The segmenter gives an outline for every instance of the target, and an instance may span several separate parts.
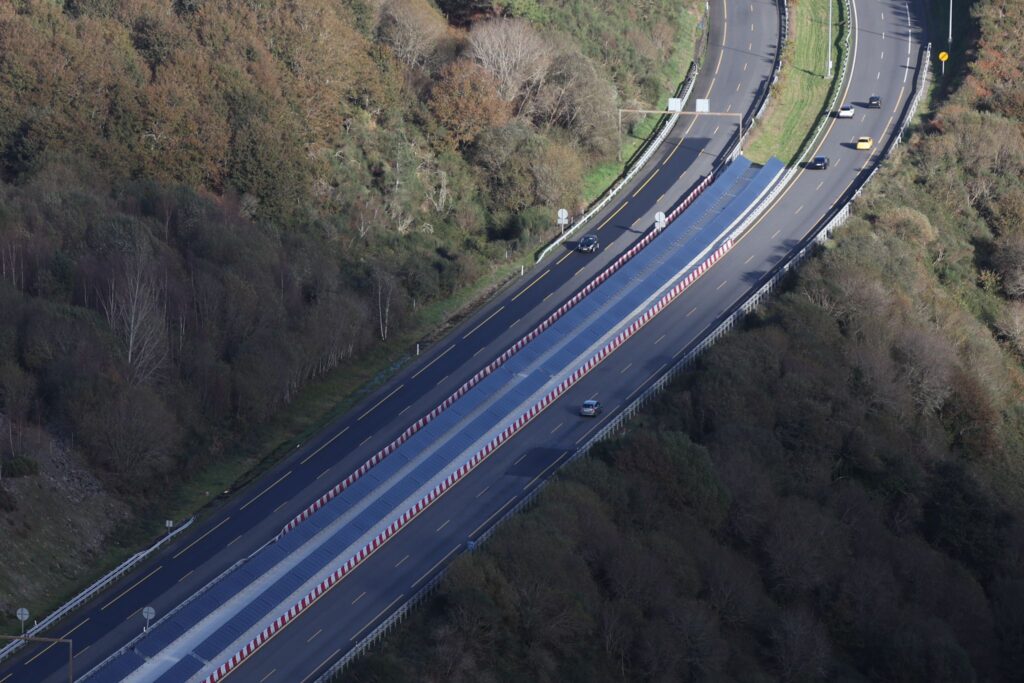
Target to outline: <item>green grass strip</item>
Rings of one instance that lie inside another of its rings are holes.
[[[583,176],[583,202],[589,206],[620,178],[637,153],[654,133],[662,115],[640,115],[644,117],[627,130],[622,131],[620,148],[618,157],[594,167]],[[664,70],[667,74],[684,74],[695,48],[697,13],[686,11],[682,15],[681,39]],[[669,95],[657,102],[657,108],[663,109],[667,108]]]
[[[766,114],[755,128],[744,148],[744,155],[758,163],[763,163],[773,155],[784,161],[787,165],[794,163],[804,141],[827,106],[831,85],[839,76],[844,27],[840,24],[844,16],[841,0],[791,0],[789,4],[790,16],[789,36],[783,54],[783,62],[779,80],[774,87]],[[832,79],[827,78],[827,69],[829,2],[832,2]]]

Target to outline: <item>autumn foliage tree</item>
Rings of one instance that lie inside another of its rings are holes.
[[[454,141],[460,145],[472,142],[485,130],[501,127],[507,123],[511,114],[509,104],[500,98],[493,77],[481,66],[469,60],[461,59],[443,68],[431,92],[430,107],[441,123],[449,130]]]

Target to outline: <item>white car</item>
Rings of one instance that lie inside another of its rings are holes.
[[[599,401],[590,399],[583,402],[580,409],[580,415],[587,417],[595,417],[602,412],[602,407]]]
[[[854,118],[854,108],[850,105],[843,105],[837,112],[837,118]]]

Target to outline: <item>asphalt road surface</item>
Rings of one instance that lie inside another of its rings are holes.
[[[916,32],[909,45],[905,3],[857,2],[856,55],[852,57],[847,99],[856,106],[873,93],[883,96],[882,110],[858,109],[854,119],[833,122],[819,152],[833,157],[829,171],[804,171],[772,209],[722,262],[625,346],[444,497],[231,676],[234,680],[301,681],[313,676],[365,634],[516,501],[553,472],[592,431],[656,377],[801,239],[865,167],[871,155],[843,146],[859,135],[874,135],[877,145],[898,122],[900,108],[910,95],[917,59]],[[153,604],[159,617],[239,559],[257,549],[312,500],[340,480],[527,331],[632,243],[652,223],[654,211],[670,209],[707,171],[736,128],[726,119],[683,117],[644,170],[591,224],[604,243],[602,252],[594,256],[559,251],[502,293],[373,395],[229,501],[189,533],[47,634],[74,639],[76,672],[86,672],[141,630],[141,607]],[[777,37],[777,15],[774,3],[720,2],[711,2],[713,28],[707,62],[690,98],[710,97],[713,110],[748,111],[770,73]],[[0,668],[0,682],[66,680],[66,649],[29,646]],[[578,403],[595,394],[609,409],[597,420],[576,416]]]
[[[811,152],[832,157],[828,171],[802,170],[765,215],[751,226],[733,250],[664,312],[517,436],[329,593],[300,619],[265,646],[233,675],[239,681],[301,681],[313,679],[382,620],[502,514],[565,461],[586,438],[655,379],[765,279],[774,266],[803,242],[839,197],[843,196],[870,170],[886,139],[895,132],[913,89],[923,31],[908,2],[855,1],[850,62],[840,101],[856,108],[854,119],[830,119],[821,143]],[[577,406],[587,398],[598,398],[609,409],[598,419],[580,418]],[[873,136],[876,147],[868,152],[855,150],[854,140],[861,135]],[[866,108],[870,95],[882,97],[881,109]]]

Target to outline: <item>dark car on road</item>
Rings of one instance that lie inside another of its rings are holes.
[[[873,95],[869,97],[868,104],[868,108],[872,108],[881,109],[881,99],[878,95]]]
[[[829,157],[825,156],[815,156],[809,164],[809,168],[813,169],[824,170],[828,168],[830,161]]]
[[[600,248],[600,244],[596,235],[592,234],[588,234],[580,239],[577,245],[577,250],[584,253],[592,253],[597,252]]]

